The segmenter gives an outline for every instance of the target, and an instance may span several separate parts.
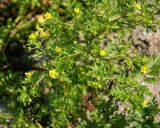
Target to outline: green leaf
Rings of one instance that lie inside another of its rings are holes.
[[[160,71],[156,70],[154,70],[148,73],[150,76],[156,76],[156,77],[160,75]]]
[[[69,77],[63,76],[62,78],[61,76],[61,81],[65,82],[70,83],[72,82]]]
[[[144,81],[150,84],[156,84],[157,83],[157,79],[155,78],[145,78]]]

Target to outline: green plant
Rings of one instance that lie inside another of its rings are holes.
[[[96,127],[116,128],[121,127],[127,128],[144,127],[159,127],[159,122],[156,121],[156,117],[159,112],[158,104],[154,98],[147,100],[146,96],[151,96],[149,89],[145,86],[145,82],[156,82],[155,78],[159,76],[159,68],[160,56],[148,57],[132,48],[132,43],[129,38],[126,42],[125,38],[126,34],[130,33],[133,28],[138,25],[142,25],[146,27],[153,28],[152,22],[155,18],[151,15],[157,10],[155,1],[150,3],[143,1],[117,0],[113,1],[101,0],[103,1],[96,0],[95,2],[89,1],[83,1],[81,2],[68,0],[56,5],[63,4],[63,14],[56,10],[54,6],[40,18],[35,29],[28,37],[28,41],[27,48],[29,53],[31,51],[30,58],[47,57],[47,59],[41,62],[38,66],[40,66],[42,70],[33,70],[26,72],[24,77],[17,82],[15,97],[16,98],[14,107],[17,108],[13,125],[14,128],[29,127],[53,127],[57,128],[62,127],[66,127],[71,128],[75,127],[79,128]],[[124,107],[123,111],[119,111],[120,107]],[[115,36],[111,35],[116,32]]]

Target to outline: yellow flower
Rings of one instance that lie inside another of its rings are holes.
[[[44,14],[45,19],[49,20],[50,19],[52,18],[52,14],[48,12]]]
[[[149,69],[148,68],[145,64],[142,68],[141,66],[141,72],[145,74],[146,73],[147,73]]]
[[[32,40],[36,39],[38,37],[37,33],[31,33],[33,34],[29,35],[29,38]]]
[[[143,108],[147,107],[148,101],[146,100],[145,99],[142,103]]]
[[[26,77],[31,77],[33,74],[34,73],[30,71],[25,73]]]
[[[137,3],[135,6],[137,10],[141,10],[141,4]]]
[[[49,71],[49,76],[52,78],[56,78],[58,74],[58,72],[54,69],[53,69]]]
[[[130,66],[134,63],[129,59],[129,60],[126,61],[127,65]]]
[[[60,47],[56,47],[55,50],[55,52],[59,54],[60,52],[61,54],[62,49]]]
[[[102,56],[102,57],[106,55],[107,54],[105,50],[101,50],[100,52],[100,56]]]
[[[81,13],[80,9],[78,8],[74,8],[74,12],[77,13]]]

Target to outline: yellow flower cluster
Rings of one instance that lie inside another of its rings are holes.
[[[80,8],[74,8],[74,12],[78,14],[78,13],[82,13],[81,12]]]
[[[62,49],[60,47],[56,47],[55,50],[55,51],[57,54],[61,53]]]
[[[107,54],[105,50],[101,50],[99,54],[101,54],[99,55],[103,57],[107,55],[105,54]]]
[[[145,74],[150,70],[148,68],[145,64],[142,68],[141,66],[141,72]]]
[[[58,76],[58,72],[54,69],[50,69],[52,70],[49,70],[49,76],[52,78],[56,78]]]
[[[141,4],[137,3],[135,6],[135,7],[137,10],[141,10]]]
[[[25,73],[26,77],[28,77],[28,78],[32,76],[34,74],[32,73],[34,72],[30,71]]]
[[[52,14],[48,12],[47,11],[44,15],[45,19],[47,20],[52,19]]]

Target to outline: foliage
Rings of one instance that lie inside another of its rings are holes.
[[[18,15],[22,21],[26,23],[23,28],[20,24],[20,30],[14,29],[17,37],[11,37],[7,38],[10,33],[13,26],[16,25],[17,18],[13,21],[8,19],[8,23],[2,26],[0,31],[3,33],[2,39],[3,45],[5,41],[9,42],[15,38],[21,42],[26,49],[25,53],[28,55],[26,59],[34,60],[38,58],[42,59],[35,71],[33,67],[28,71],[15,72],[14,70],[5,72],[7,76],[2,72],[0,77],[3,78],[0,83],[2,89],[1,94],[4,99],[12,94],[7,103],[14,114],[14,118],[12,122],[13,127],[18,128],[24,127],[26,128],[31,127],[35,128],[48,127],[53,127],[58,128],[63,127],[74,128],[97,127],[114,128],[122,127],[126,128],[159,127],[159,122],[155,120],[159,110],[157,102],[152,96],[149,90],[145,85],[148,83],[155,83],[159,76],[160,56],[148,57],[142,53],[138,53],[132,46],[132,39],[125,40],[127,34],[131,33],[131,31],[135,26],[140,25],[154,30],[155,24],[153,24],[154,18],[153,16],[158,9],[160,3],[157,1],[148,2],[143,0],[139,1],[133,0],[107,0],[83,1],[74,0],[76,1],[64,0],[61,1],[55,0],[49,6],[48,11],[45,4],[36,0],[26,1],[11,0],[20,7]],[[41,13],[32,11],[31,15],[33,20],[28,21],[24,18],[28,11],[24,6],[31,8],[41,8]],[[4,54],[1,58],[5,63],[12,62],[12,58],[6,58]],[[7,79],[8,75],[11,79],[9,86]],[[29,42],[24,42],[26,38]],[[152,98],[146,99],[147,96]],[[157,26],[158,21],[155,21]],[[48,58],[43,60],[42,58]],[[13,79],[17,82],[12,81]]]

